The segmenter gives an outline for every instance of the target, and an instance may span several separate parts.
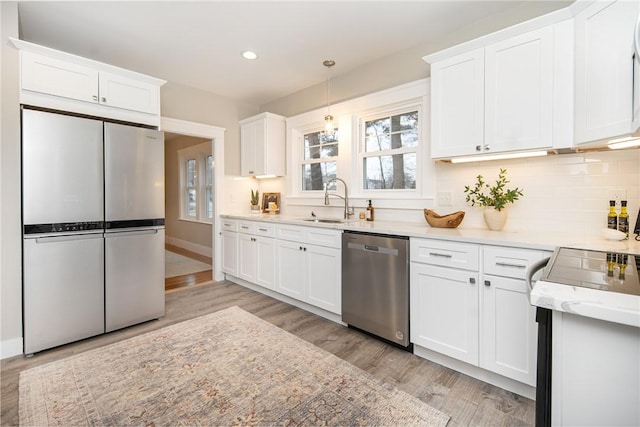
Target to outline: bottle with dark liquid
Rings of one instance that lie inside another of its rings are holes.
[[[610,200],[609,205],[610,203],[610,207],[608,215],[608,228],[611,229],[617,230],[618,228],[618,218],[617,213],[615,207],[615,200]]]
[[[618,217],[618,230],[626,234],[625,240],[627,240],[629,236],[629,216],[627,212],[627,201],[623,200],[621,203],[621,211]]]

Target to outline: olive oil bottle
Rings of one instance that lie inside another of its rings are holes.
[[[627,200],[622,200],[621,203],[621,211],[618,217],[618,230],[626,234],[625,240],[627,240],[629,236],[629,215],[627,212]]]
[[[618,216],[615,207],[616,203],[615,200],[610,200],[609,205],[610,203],[610,206],[608,216],[608,220],[607,225],[609,229],[612,229],[617,230],[618,228]]]

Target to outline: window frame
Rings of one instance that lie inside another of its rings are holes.
[[[178,202],[180,207],[179,212],[179,220],[203,223],[212,224],[214,220],[215,207],[212,206],[211,213],[211,217],[207,217],[207,199],[206,201],[207,188],[211,188],[211,193],[212,201],[216,200],[213,193],[215,186],[215,162],[211,148],[211,141],[178,150],[178,163],[179,179]],[[196,216],[188,215],[187,208],[187,192],[188,188],[187,169],[187,161],[195,159],[195,176],[196,202]],[[206,163],[209,156],[212,160],[211,171],[211,184],[207,184],[207,179],[206,175],[207,171]]]

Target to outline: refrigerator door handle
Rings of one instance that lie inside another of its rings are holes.
[[[113,237],[117,237],[120,235],[125,234],[128,236],[146,235],[150,235],[157,234],[160,228],[154,228],[152,229],[134,230],[128,229],[130,230],[123,229],[116,231],[105,232],[105,238]]]
[[[92,233],[90,234],[80,234],[70,235],[54,236],[36,237],[34,241],[38,244],[56,243],[60,242],[69,241],[85,240],[90,239],[100,239],[105,236],[101,233]],[[29,239],[29,237],[25,237],[25,239]]]

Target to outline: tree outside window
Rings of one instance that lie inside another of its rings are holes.
[[[417,171],[417,152],[419,144],[418,111],[409,112],[381,117],[366,121],[364,125],[364,148],[361,153],[363,165],[363,189],[370,190],[416,189]]]
[[[335,178],[337,173],[338,143],[339,137],[329,140],[323,138],[323,132],[319,131],[310,133],[304,135],[303,141],[304,147],[304,157],[302,163],[302,191],[319,190],[324,190],[324,184],[331,179]],[[336,128],[336,136],[338,132]]]

